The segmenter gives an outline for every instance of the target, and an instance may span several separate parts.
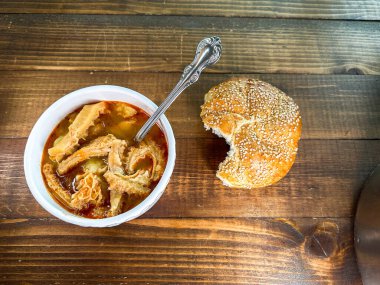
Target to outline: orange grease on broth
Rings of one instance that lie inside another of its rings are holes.
[[[133,140],[138,131],[148,119],[150,117],[142,109],[128,103],[112,101],[106,101],[111,110],[114,103],[121,103],[133,108],[137,111],[136,115],[126,119],[111,112],[101,115],[95,122],[101,121],[103,126],[102,131],[95,136],[89,135],[84,141],[80,141],[80,146],[100,136],[112,134],[117,138],[126,140],[129,146],[133,144]],[[45,144],[42,157],[41,166],[41,173],[44,163],[50,163],[57,167],[57,163],[51,160],[48,153],[48,149],[52,147],[57,138],[64,135],[68,132],[68,128],[70,124],[69,119],[74,119],[76,114],[86,105],[97,103],[93,102],[84,105],[68,115],[56,126],[49,136]],[[60,175],[56,172],[62,187],[67,190],[71,194],[75,194],[75,178],[77,174],[82,174],[83,170],[81,164],[74,168],[64,175]],[[44,175],[42,174],[46,188],[55,201],[68,211],[74,214],[88,218],[97,219],[105,217],[103,216],[96,216],[93,212],[95,206],[90,205],[86,210],[77,210],[66,207],[55,195],[48,185]],[[165,136],[163,132],[156,123],[145,137],[155,141],[160,148],[164,150],[165,161],[167,162],[168,152],[167,144]],[[147,197],[133,197],[129,196],[121,212],[125,212],[133,208],[143,201]],[[120,122],[127,121],[134,119],[137,121],[131,125],[128,132],[117,126]],[[138,168],[148,168],[152,167],[150,159],[145,159],[138,164]],[[152,182],[149,188],[153,190],[160,181]],[[109,199],[104,202],[108,211],[110,207],[110,202]],[[101,157],[107,165],[107,157]],[[91,127],[88,132],[91,133]]]

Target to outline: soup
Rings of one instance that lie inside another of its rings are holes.
[[[138,131],[147,120],[148,116],[142,109],[123,102],[104,101],[96,103],[84,105],[64,118],[56,127],[50,135],[45,145],[41,165],[41,169],[46,187],[53,198],[67,210],[79,216],[97,219],[115,216],[131,209],[143,201],[150,193],[158,183],[166,166],[168,150],[164,134],[158,125],[154,125],[150,131],[141,143],[135,146],[133,140]]]

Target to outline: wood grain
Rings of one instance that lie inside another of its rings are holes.
[[[224,186],[215,176],[218,164],[225,158],[228,148],[223,139],[177,139],[177,153],[176,164],[172,178],[164,194],[159,201],[145,216],[150,217],[303,217],[352,217],[359,192],[367,176],[380,160],[380,140],[305,140],[301,141],[297,159],[289,174],[278,183],[272,186],[252,191],[233,189]],[[0,148],[2,152],[0,166],[0,215],[5,218],[23,218],[27,217],[44,218],[52,216],[43,210],[33,198],[25,182],[23,167],[23,153],[26,139],[0,139]]]
[[[333,19],[364,20],[380,20],[380,6],[379,2],[371,0],[351,1],[338,0],[322,1],[310,0],[306,1],[296,0],[260,0],[256,1],[246,0],[217,0],[207,0],[203,1],[191,0],[174,1],[176,0],[156,1],[152,0],[148,1],[131,0],[103,1],[88,1],[82,0],[69,2],[64,0],[52,0],[48,1],[32,0],[23,1],[19,0],[3,1],[0,4],[0,11],[3,13],[30,13],[101,14],[117,14],[132,15],[136,14],[155,15],[185,15],[237,17],[255,17],[290,18]]]
[[[283,90],[299,104],[303,120],[302,139],[380,139],[380,99],[380,76],[355,76],[351,75],[337,76],[295,75],[237,75],[204,74],[200,81],[185,91],[169,109],[167,115],[172,125],[176,138],[213,138],[212,132],[206,132],[199,117],[200,107],[203,103],[204,94],[213,86],[224,80],[234,76],[250,76],[267,81]],[[154,73],[98,72],[22,71],[1,71],[0,76],[3,82],[0,87],[0,137],[27,137],[33,125],[44,110],[57,99],[73,90],[87,86],[101,84],[108,84],[125,86],[144,94],[158,104],[162,102],[180,77],[180,73]]]
[[[94,70],[162,72],[182,72],[183,68],[193,59],[195,47],[199,40],[212,34],[219,35],[222,39],[224,49],[221,61],[206,72],[275,73],[303,73],[326,74],[344,73],[363,74],[380,74],[380,60],[378,54],[380,46],[380,22],[362,22],[266,19],[198,17],[178,17],[138,16],[66,15],[0,15],[0,70]]]
[[[281,284],[361,284],[353,249],[353,214],[360,190],[368,174],[380,162],[380,20],[380,2],[369,0],[350,1],[284,0],[220,0],[110,1],[106,0],[72,1],[17,0],[0,2],[0,284]],[[94,84],[112,84],[133,88],[160,104],[177,81],[183,69],[193,58],[195,46],[200,39],[212,35],[221,35],[224,50],[221,61],[206,72],[198,83],[190,88],[176,101],[167,114],[176,135],[177,155],[175,170],[165,193],[155,206],[142,217],[114,228],[81,228],[57,220],[39,206],[26,185],[23,169],[23,154],[27,136],[38,117],[51,103],[73,90]],[[275,185],[251,191],[224,187],[215,176],[216,169],[228,151],[225,141],[204,130],[198,114],[205,94],[213,85],[233,76],[250,76],[268,81],[286,92],[300,105],[304,125],[302,138],[296,162],[288,175]]]
[[[107,284],[126,284],[143,282],[151,284],[197,284],[201,283],[224,284],[255,284],[265,282],[273,284],[293,284],[298,280],[305,284],[360,284],[360,278],[357,272],[352,244],[352,227],[349,219],[229,219],[140,219],[112,228],[97,229],[76,227],[53,219],[42,220],[28,219],[8,220],[0,226],[0,282],[8,284],[23,281],[33,284],[40,282],[67,284],[94,284],[103,282]]]

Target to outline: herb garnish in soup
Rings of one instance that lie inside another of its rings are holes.
[[[134,137],[138,131],[148,118],[147,114],[139,108],[122,102],[105,101],[97,103],[85,105],[67,116],[58,125],[50,135],[45,145],[42,160],[42,171],[46,187],[51,195],[67,210],[78,215],[90,218],[102,218],[114,216],[133,208],[146,198],[161,178],[167,162],[167,144],[162,131],[156,124],[142,142],[132,147]]]

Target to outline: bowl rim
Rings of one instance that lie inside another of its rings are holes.
[[[33,153],[36,147],[36,142],[39,135],[40,128],[48,128],[43,126],[51,117],[52,113],[58,112],[61,107],[69,108],[73,111],[79,107],[92,102],[103,101],[119,101],[129,103],[128,100],[122,100],[123,96],[131,100],[140,101],[146,108],[138,106],[150,115],[159,107],[147,97],[131,89],[124,87],[112,85],[94,85],[73,91],[63,96],[47,108],[41,115],[36,122],[31,131],[27,141],[24,153],[24,171],[26,180],[30,191],[39,204],[47,211],[54,216],[66,222],[85,227],[106,227],[115,226],[127,221],[137,218],[149,210],[158,201],[165,190],[170,179],[174,168],[176,154],[175,149],[175,140],[172,128],[166,116],[162,115],[158,122],[166,137],[168,148],[168,160],[163,174],[159,182],[149,195],[139,204],[133,208],[119,215],[112,217],[100,219],[90,219],[73,214],[66,210],[54,200],[49,192],[48,195],[42,195],[42,191],[48,192],[42,177],[41,168],[42,157],[39,157],[38,166],[38,170],[35,169],[36,159],[37,159]],[[66,116],[70,113],[61,111],[60,115],[55,119],[54,127]],[[44,189],[40,189],[37,185],[37,180],[43,181]],[[47,136],[43,140],[45,144],[48,137],[54,129],[50,129]],[[112,92],[106,97],[100,94],[102,92]],[[36,176],[36,170],[40,175]]]

